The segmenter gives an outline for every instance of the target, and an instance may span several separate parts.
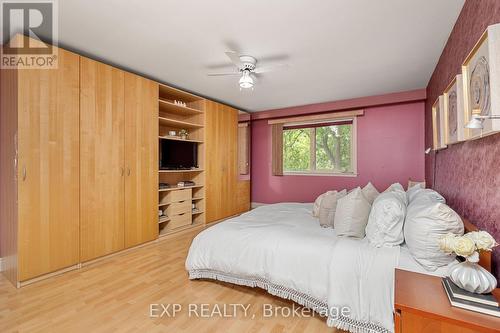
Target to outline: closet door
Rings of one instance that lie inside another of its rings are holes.
[[[207,203],[206,216],[206,222],[212,222],[236,214],[237,206],[236,196],[238,175],[237,146],[238,142],[237,137],[238,111],[225,105],[210,101],[206,101],[206,199]]]
[[[80,128],[81,170],[80,176],[81,200],[81,262],[87,261],[120,250],[124,248],[124,179],[125,175],[124,160],[124,72],[110,66],[85,58],[81,56],[81,85],[80,108],[81,124]]]
[[[19,265],[18,280],[22,281],[79,263],[79,56],[61,49],[58,50],[58,69],[32,70],[18,70],[18,79],[18,177],[18,261]]]
[[[223,185],[221,190],[223,203],[222,218],[238,214],[238,199],[237,201],[238,186],[238,111],[235,109],[225,105],[222,105],[222,123],[220,124],[222,128],[220,140],[222,143],[224,159],[224,163],[222,167],[225,185]]]
[[[158,84],[149,80],[130,73],[125,73],[125,145],[126,149],[125,156],[125,247],[129,247],[149,241],[158,237],[158,127]]]

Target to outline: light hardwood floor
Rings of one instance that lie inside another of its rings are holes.
[[[211,281],[190,281],[184,268],[184,264],[189,246],[196,232],[192,232],[172,237],[108,258],[83,268],[18,289],[14,288],[4,277],[0,277],[0,332],[197,332],[338,332],[326,326],[325,319],[316,316],[312,318],[279,316],[274,318],[263,318],[262,304],[271,304],[275,307],[291,307],[293,303],[272,296],[257,288],[249,288]],[[188,314],[188,303],[218,305],[239,303],[250,304],[249,313],[255,314],[255,318],[243,316],[242,310],[236,318],[197,318]],[[156,303],[169,304],[178,303],[184,307],[174,318],[169,317],[153,318],[149,317],[150,305]]]

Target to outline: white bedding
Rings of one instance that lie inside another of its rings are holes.
[[[312,204],[290,203],[282,203],[263,206],[237,217],[218,224],[200,233],[193,241],[186,262],[186,267],[191,279],[208,278],[254,287],[260,287],[275,295],[293,300],[328,316],[328,325],[359,332],[393,332],[393,292],[394,268],[401,265],[403,269],[422,272],[422,268],[412,259],[407,249],[398,247],[388,248],[376,248],[371,246],[366,239],[358,240],[336,237],[334,229],[321,228],[317,219],[311,215]],[[337,316],[333,308],[346,306],[352,309],[349,318]],[[442,273],[437,270],[434,274]]]

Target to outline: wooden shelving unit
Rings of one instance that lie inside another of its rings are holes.
[[[201,172],[205,170],[203,169],[199,169],[199,168],[197,169],[189,169],[181,170],[183,169],[175,170],[159,170],[159,173],[182,173],[197,172]]]
[[[180,231],[201,226],[205,224],[205,118],[205,100],[198,96],[164,85],[160,85],[158,98],[159,108],[159,140],[169,140],[193,142],[198,145],[198,168],[189,170],[158,170],[159,182],[171,184],[175,186],[158,190],[159,200],[158,207],[167,215],[159,219],[159,237],[165,236]],[[169,130],[178,133],[183,129],[189,132],[187,139],[183,139],[177,136],[169,136]],[[196,185],[180,187],[174,185],[181,181],[193,181]],[[187,106],[175,105],[174,101],[184,102]],[[196,210],[191,209],[193,204]]]
[[[204,186],[202,185],[197,185],[193,186],[185,186],[183,187],[173,186],[169,188],[163,189],[159,189],[159,192],[166,192],[176,190],[186,189],[191,188],[191,189],[200,188]]]
[[[160,139],[168,140],[179,141],[193,142],[198,143],[203,143],[203,141],[201,140],[187,139],[183,139],[179,137],[165,136],[159,136]]]
[[[165,100],[159,99],[159,110],[160,112],[171,113],[176,113],[180,115],[186,115],[203,114],[203,111],[196,109],[188,107],[181,106]]]

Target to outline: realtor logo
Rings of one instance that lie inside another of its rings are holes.
[[[1,68],[34,69],[52,69],[57,68],[57,46],[57,26],[57,5],[56,0],[34,0],[30,1],[12,0],[0,0],[1,16],[2,20],[1,31],[2,44],[1,59]]]

